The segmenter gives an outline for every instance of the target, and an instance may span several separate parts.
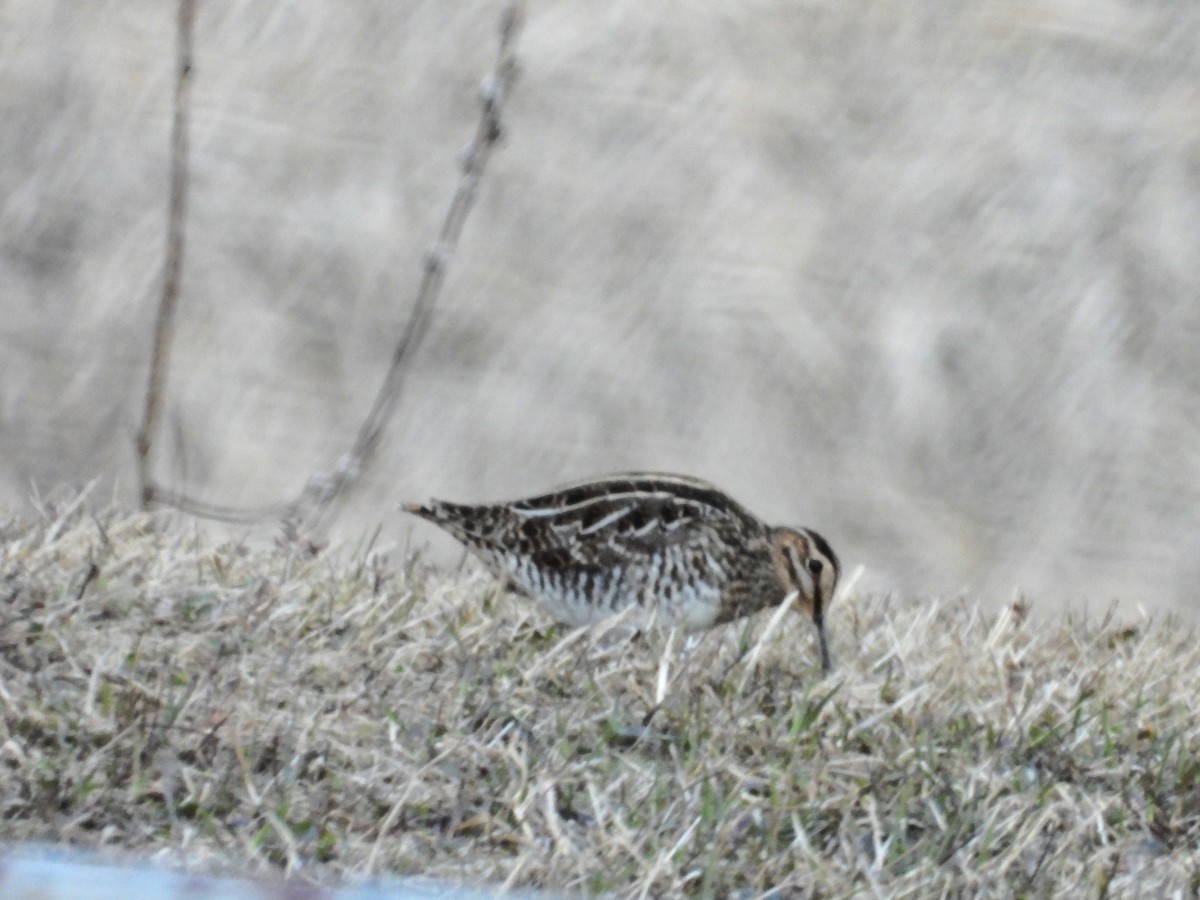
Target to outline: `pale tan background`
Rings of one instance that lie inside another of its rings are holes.
[[[769,520],[816,526],[879,587],[1004,598],[1019,584],[1040,604],[1118,599],[1153,607],[1196,606],[1200,563],[1200,5],[1193,0],[618,2],[534,2],[518,47],[523,69],[494,160],[380,460],[338,526],[350,538],[384,521],[386,540],[403,541],[410,525],[393,508],[401,498],[497,499],[628,466],[709,476]],[[179,328],[159,470],[165,481],[220,503],[284,500],[343,454],[380,381],[456,178],[455,157],[474,129],[476,86],[493,61],[496,0],[198,2],[190,219]],[[166,0],[11,0],[0,5],[0,494],[9,509],[40,489],[100,477],[132,502],[132,452],[163,261],[175,4]]]

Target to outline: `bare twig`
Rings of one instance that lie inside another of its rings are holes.
[[[185,494],[171,491],[152,484],[149,495],[152,502],[168,506],[197,517],[234,524],[253,524],[272,517],[288,517],[294,509],[296,503],[285,503],[253,508],[239,508],[207,503],[193,498]]]
[[[139,457],[143,502],[159,502],[205,518],[248,524],[277,516],[314,530],[327,526],[334,503],[345,496],[371,462],[387,424],[398,403],[405,376],[428,329],[444,278],[447,263],[457,246],[487,163],[502,133],[501,114],[517,73],[515,45],[523,18],[523,0],[510,0],[501,16],[499,48],[495,67],[480,86],[481,113],[474,137],[463,153],[460,177],[437,238],[425,255],[423,274],[409,318],[393,350],[391,362],[372,405],[359,428],[354,443],[331,474],[311,478],[299,497],[292,502],[254,509],[241,509],[203,502],[155,486],[149,477],[147,457],[162,383],[159,362],[160,334],[169,333],[175,293],[173,289],[169,314],[165,297],[156,334],[156,354],[147,403],[147,421],[139,438]]]
[[[394,349],[391,363],[371,408],[360,427],[354,444],[334,473],[322,482],[310,482],[308,496],[315,504],[308,525],[319,528],[334,502],[355,483],[373,457],[388,421],[397,404],[404,380],[417,350],[427,331],[444,277],[446,266],[456,247],[475,197],[478,184],[493,150],[502,134],[501,113],[517,73],[515,44],[523,17],[521,0],[513,0],[506,7],[501,19],[499,48],[495,68],[480,87],[481,114],[474,138],[462,156],[462,173],[437,239],[426,252],[423,276],[408,322]]]
[[[185,227],[188,173],[188,135],[195,0],[180,0],[177,21],[177,55],[167,235],[163,287],[156,318],[152,353],[142,420],[136,440],[140,506],[147,507],[154,498],[150,469],[150,452],[157,429],[172,340],[185,245]]]

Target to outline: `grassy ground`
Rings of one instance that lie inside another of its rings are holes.
[[[347,876],[426,873],[456,880],[622,895],[796,896],[1047,895],[1062,887],[1100,896],[1187,894],[1200,888],[1200,641],[1180,623],[1034,617],[1019,603],[991,617],[972,604],[844,593],[831,612],[836,672],[821,679],[807,623],[790,619],[769,631],[770,615],[690,641],[669,636],[566,631],[480,574],[434,574],[401,554],[366,548],[320,552],[286,542],[260,548],[211,541],[147,516],[91,511],[79,499],[46,506],[43,518],[0,523],[0,836],[4,841],[47,840],[183,858],[192,866],[290,870],[321,881]]]

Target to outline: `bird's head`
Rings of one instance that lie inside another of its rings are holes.
[[[786,594],[796,593],[796,607],[810,615],[817,630],[823,671],[830,672],[831,664],[823,618],[836,589],[840,572],[837,556],[825,539],[812,530],[781,527],[771,531],[771,550],[777,578]]]

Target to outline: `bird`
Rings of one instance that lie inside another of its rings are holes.
[[[646,625],[656,619],[694,632],[730,622],[792,597],[796,608],[811,617],[816,629],[823,672],[831,669],[824,617],[835,592],[840,571],[838,558],[827,541],[812,529],[769,526],[720,489],[705,481],[685,475],[650,472],[624,472],[583,480],[537,496],[490,504],[465,504],[438,500],[402,504],[403,510],[436,524],[475,553],[489,570],[519,592],[539,602],[558,622],[585,626],[622,613]]]

